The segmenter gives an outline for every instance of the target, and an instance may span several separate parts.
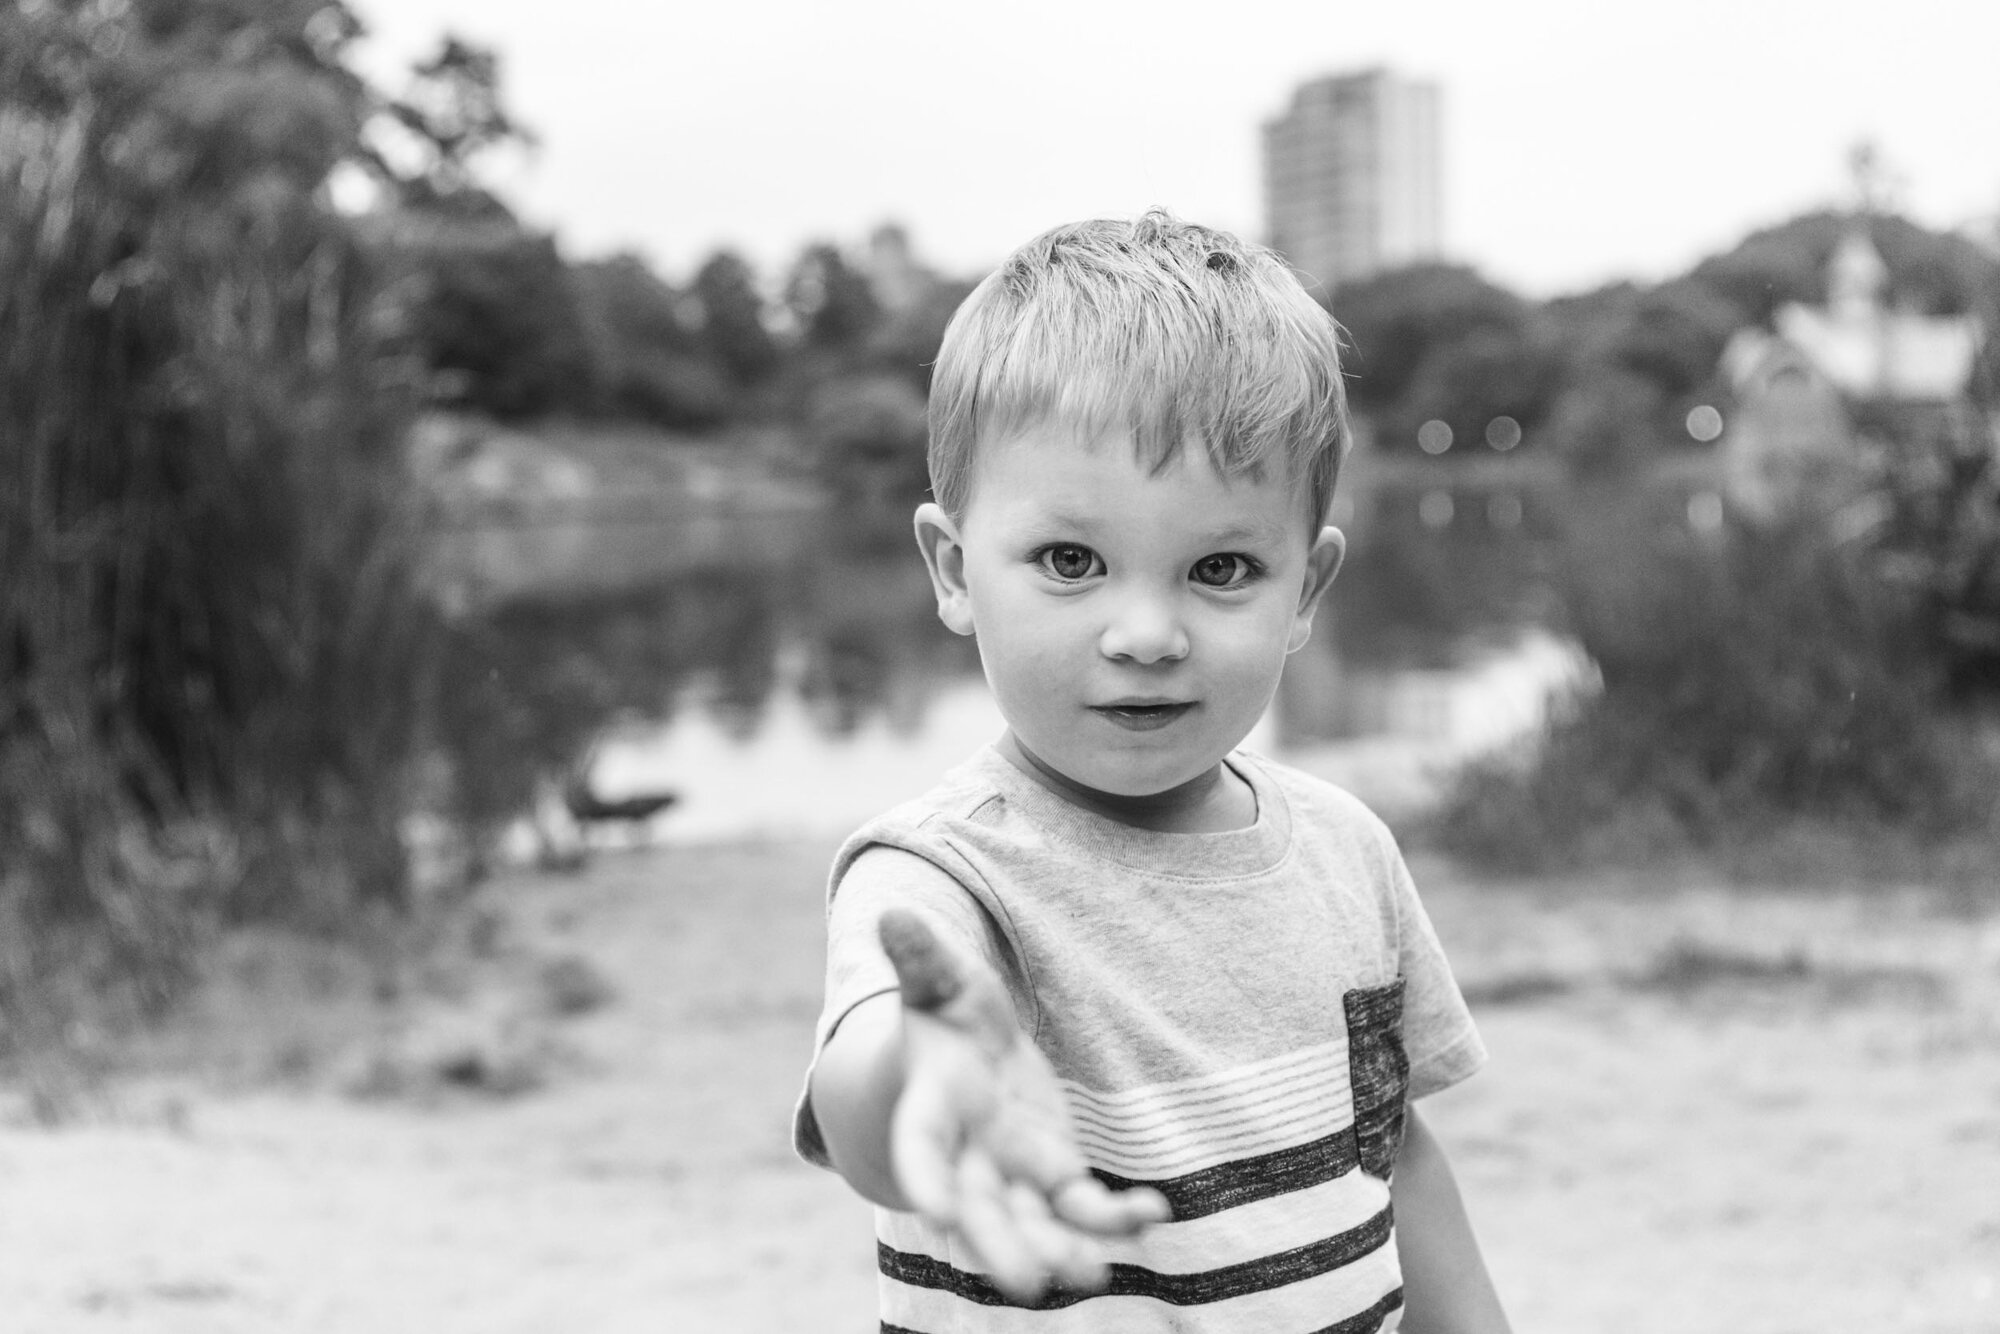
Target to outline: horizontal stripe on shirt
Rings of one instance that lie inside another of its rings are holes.
[[[1326,1137],[1353,1122],[1353,1104],[1349,1093],[1348,1046],[1343,1039],[1232,1069],[1211,1077],[1104,1094],[1069,1082],[1064,1087],[1078,1143],[1093,1166],[1128,1179],[1178,1178],[1234,1160],[1256,1156]]]
[[[1107,1092],[1072,1081],[1064,1081],[1064,1092],[1077,1113],[1093,1113],[1107,1121],[1122,1123],[1142,1120],[1163,1109],[1194,1109],[1215,1105],[1238,1105],[1267,1089],[1308,1071],[1329,1082],[1346,1083],[1349,1056],[1345,1032],[1337,1040],[1295,1050],[1210,1075]]]
[[[1096,1168],[1091,1173],[1114,1192],[1144,1185],[1160,1191],[1168,1199],[1174,1220],[1192,1219],[1293,1191],[1305,1189],[1345,1176],[1358,1165],[1359,1153],[1355,1129],[1351,1126],[1303,1144],[1228,1162],[1174,1177],[1130,1177]]]
[[[1376,1334],[1394,1325],[1404,1297],[1393,1265],[1374,1266],[1366,1258],[1360,1267],[1341,1270],[1279,1289],[1245,1295],[1225,1302],[1197,1307],[1172,1307],[1139,1297],[1100,1296],[1066,1308],[1046,1310],[971,1305],[943,1291],[884,1285],[884,1329],[954,1334],[976,1329],[982,1334],[1160,1334],[1167,1329],[1196,1334]]]
[[[1362,1224],[1328,1237],[1262,1257],[1203,1271],[1174,1273],[1118,1262],[1110,1265],[1110,1282],[1103,1295],[1058,1288],[1033,1305],[1032,1309],[1055,1309],[1102,1295],[1146,1297],[1175,1306],[1200,1305],[1301,1281],[1351,1264],[1388,1243],[1392,1235],[1391,1212],[1386,1207]],[[940,1290],[984,1306],[1016,1305],[981,1274],[970,1273],[936,1257],[902,1251],[878,1242],[878,1268],[882,1275],[899,1283]]]
[[[1165,1273],[1188,1273],[1223,1267],[1298,1248],[1368,1223],[1391,1202],[1387,1185],[1361,1172],[1351,1172],[1334,1180],[1209,1215],[1154,1224],[1132,1237],[1102,1239],[1097,1246],[1104,1260]],[[898,1251],[972,1269],[971,1253],[962,1241],[909,1215],[892,1215],[878,1231],[880,1243]]]

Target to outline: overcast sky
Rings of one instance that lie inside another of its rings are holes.
[[[371,30],[361,63],[387,87],[447,29],[498,48],[511,107],[541,138],[533,156],[492,163],[504,193],[531,222],[555,229],[572,257],[635,249],[676,280],[723,244],[774,270],[817,238],[857,246],[885,219],[906,225],[921,257],[944,270],[972,275],[1052,223],[1164,204],[1188,217],[1260,236],[1259,129],[1304,78],[1382,63],[1439,82],[1444,92],[1445,232],[1450,254],[1533,296],[1578,290],[1614,277],[1661,278],[1767,224],[1850,197],[1848,150],[1864,137],[1879,147],[1906,212],[1932,226],[1957,227],[2000,214],[2000,4],[1992,0],[1686,0],[1647,6],[1588,0],[1217,0],[1197,6],[1166,0],[710,0],[356,0]]]

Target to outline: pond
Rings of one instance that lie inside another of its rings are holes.
[[[513,829],[517,854],[546,839],[555,793],[602,815],[672,794],[674,803],[623,832],[650,841],[680,842],[834,834],[921,790],[1003,727],[981,676],[975,646],[940,626],[904,508],[694,503],[485,523],[442,534],[440,563],[483,637],[484,651],[461,661],[453,692],[497,698],[507,722],[491,739],[494,765],[536,767],[541,817]],[[1363,523],[1347,518],[1352,552],[1309,644],[1289,661],[1277,698],[1249,744],[1343,784],[1386,809],[1415,806],[1464,758],[1534,731],[1551,695],[1589,678],[1581,652],[1550,629],[1547,538],[1503,509],[1503,521],[1442,524],[1382,504]]]

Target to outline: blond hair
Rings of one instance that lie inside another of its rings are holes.
[[[929,466],[934,497],[949,514],[961,517],[970,498],[977,447],[1052,423],[1088,442],[1120,428],[1129,432],[1141,460],[1157,471],[1171,465],[1186,448],[1200,447],[1222,476],[1259,475],[1274,462],[1309,490],[1313,523],[1324,522],[1350,435],[1339,357],[1340,328],[1273,251],[1153,209],[1133,221],[1091,220],[1055,227],[1016,250],[966,298],[949,323],[934,370],[929,405]]]

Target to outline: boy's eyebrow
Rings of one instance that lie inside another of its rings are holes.
[[[1292,534],[1289,526],[1276,523],[1240,523],[1208,531],[1191,524],[1188,531],[1200,538],[1198,545],[1215,548],[1285,541]],[[1100,522],[1085,514],[1062,510],[1051,510],[1035,516],[1034,527],[1037,531],[1090,534]]]
[[[1067,510],[1053,509],[1035,513],[1032,517],[1032,525],[1037,531],[1051,530],[1087,532],[1095,528],[1100,521],[1086,513],[1072,512]]]
[[[1224,545],[1235,543],[1255,543],[1265,541],[1281,540],[1290,534],[1289,526],[1273,524],[1238,524],[1206,534],[1206,540],[1215,544]]]

